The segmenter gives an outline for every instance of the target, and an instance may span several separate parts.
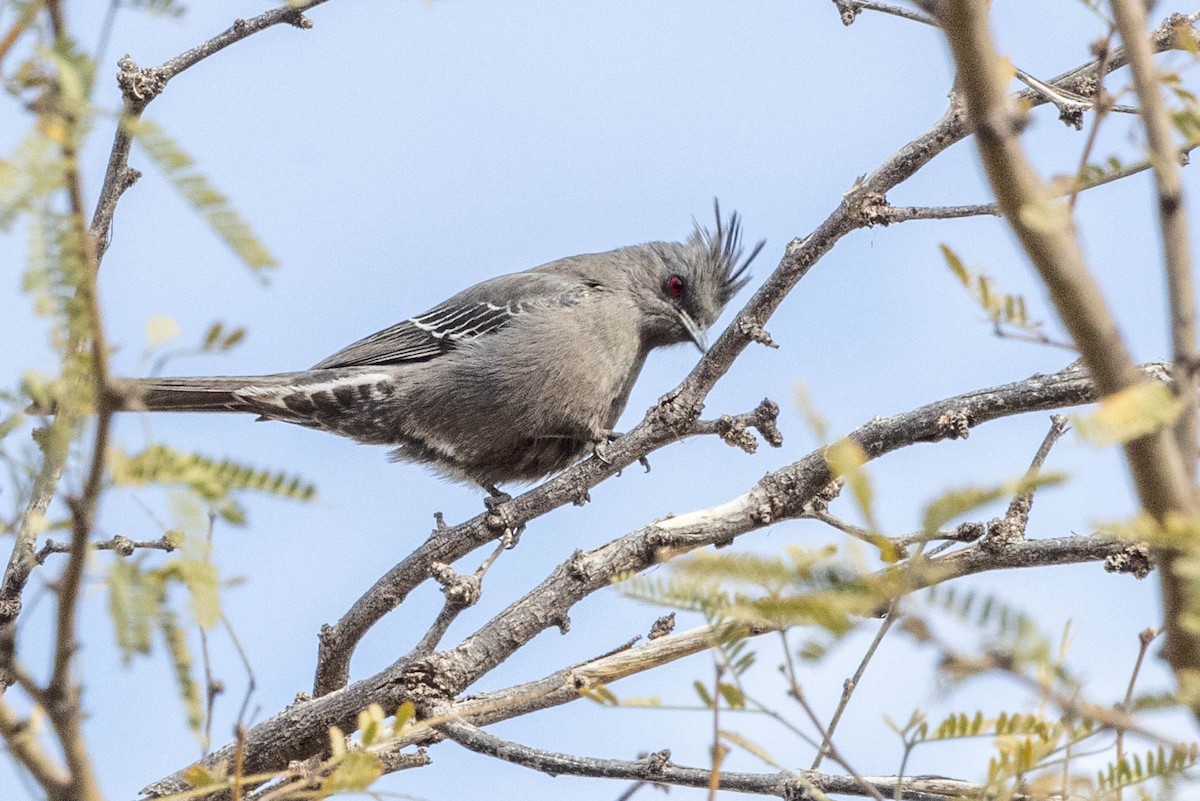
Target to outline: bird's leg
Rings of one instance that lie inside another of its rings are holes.
[[[484,502],[489,512],[496,513],[499,506],[512,500],[512,496],[498,489],[495,485],[489,484],[481,485],[489,495],[484,498]]]
[[[490,494],[483,499],[489,513],[487,521],[488,526],[494,530],[501,532],[500,538],[505,548],[510,549],[516,546],[525,527],[524,524],[513,526],[510,521],[508,516],[500,506],[512,500],[512,496],[502,491],[490,484],[483,484],[483,488]]]

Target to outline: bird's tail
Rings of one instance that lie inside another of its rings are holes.
[[[287,386],[296,382],[297,375],[292,373],[262,376],[158,378],[118,379],[114,387],[118,402],[118,411],[221,412],[263,412],[262,404],[255,402],[254,391]]]

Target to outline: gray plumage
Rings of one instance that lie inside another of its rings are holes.
[[[500,276],[468,288],[434,308],[356,342],[304,371],[264,376],[126,379],[128,408],[155,411],[240,411],[336,433],[364,443],[395,446],[394,459],[426,464],[449,477],[478,484],[495,493],[495,484],[535,480],[564,468],[607,441],[651,349],[691,341],[705,351],[705,332],[747,280],[745,269],[762,247],[761,241],[744,260],[737,213],[724,222],[717,207],[715,231],[698,226],[685,242],[657,242],[561,259],[524,272]]]

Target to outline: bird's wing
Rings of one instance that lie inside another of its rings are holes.
[[[371,335],[333,354],[315,365],[313,369],[395,364],[431,360],[455,348],[459,343],[496,332],[518,317],[538,308],[574,305],[587,289],[580,283],[558,275],[526,272],[497,277],[471,287],[430,310]]]

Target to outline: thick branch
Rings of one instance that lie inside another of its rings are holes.
[[[1062,204],[1052,201],[1050,189],[1041,181],[1022,150],[1018,137],[1021,121],[1004,87],[1008,77],[992,42],[984,5],[972,0],[940,0],[939,13],[959,70],[959,84],[976,131],[982,161],[1000,206],[1045,283],[1062,320],[1079,349],[1101,395],[1109,395],[1128,388],[1143,380],[1132,360],[1101,291],[1086,266],[1069,211]],[[1172,514],[1194,517],[1196,510],[1193,487],[1174,438],[1164,429],[1126,443],[1125,454],[1142,506],[1160,522]],[[1164,569],[1160,570],[1167,624],[1167,659],[1181,681],[1183,671],[1200,671],[1200,635],[1181,626],[1181,614],[1188,608],[1187,583],[1174,569],[1175,554],[1163,551]]]
[[[0,735],[8,752],[26,769],[50,799],[58,801],[69,801],[70,776],[42,746],[37,736],[36,728],[30,721],[22,720],[5,700],[0,696]]]
[[[322,628],[313,695],[320,696],[347,685],[350,659],[359,641],[379,619],[403,602],[407,595],[428,577],[432,561],[451,563],[494,538],[496,528],[519,526],[558,507],[585,498],[589,489],[656,449],[687,434],[690,421],[698,417],[707,394],[751,341],[761,341],[767,321],[806,272],[847,233],[882,222],[878,209],[886,207],[886,193],[913,175],[932,159],[968,135],[964,110],[956,104],[928,131],[911,141],[845,194],[836,210],[807,237],[790,242],[778,266],[683,383],[659,402],[633,431],[611,444],[606,453],[608,463],[589,458],[501,507],[503,518],[482,516],[433,534],[425,543],[380,578],[334,625]],[[1059,88],[1079,92],[1091,85],[1099,61],[1091,61],[1048,82]],[[1109,72],[1126,65],[1124,51],[1118,48],[1100,65]],[[1047,101],[1041,95],[1028,90],[1017,96],[1034,107]],[[1175,47],[1175,39],[1156,35],[1154,42],[1157,51]]]
[[[559,567],[540,585],[454,648],[421,658],[404,658],[385,670],[334,693],[292,707],[256,725],[246,734],[246,771],[255,772],[279,768],[294,759],[304,758],[324,747],[330,725],[353,729],[358,712],[374,702],[390,710],[409,700],[421,706],[447,703],[542,631],[563,625],[572,606],[592,593],[610,586],[614,577],[648,569],[670,555],[732,539],[744,533],[804,514],[806,505],[833,480],[822,449],[767,475],[746,493],[716,507],[671,517],[626,535],[588,553],[578,553]],[[1096,400],[1095,388],[1085,372],[1076,368],[954,397],[899,415],[873,420],[849,435],[870,459],[915,444],[963,437],[976,425],[1017,414],[1072,406]],[[1035,552],[1016,547],[991,554],[972,548],[926,563],[933,567],[915,580],[932,582],[962,572],[1036,564]],[[1118,554],[1125,545],[1090,541],[1086,550],[1074,543],[1068,547],[1070,561],[1089,561]],[[177,775],[146,788],[150,794],[163,795],[186,787]],[[208,763],[231,757],[230,745],[205,758]],[[1161,380],[1168,379],[1161,366],[1151,365],[1147,371]]]
[[[1130,66],[1144,124],[1155,174],[1160,224],[1163,240],[1171,318],[1173,356],[1177,365],[1195,365],[1197,356],[1195,286],[1180,170],[1175,154],[1170,115],[1164,102],[1147,32],[1145,6],[1134,0],[1113,0],[1114,20],[1130,57]],[[1197,415],[1196,379],[1192,370],[1179,370],[1180,394],[1185,407],[1176,428],[1176,439],[1186,473],[1194,484],[1196,472],[1197,446]],[[1188,31],[1181,31],[1180,35],[1191,35]]]

